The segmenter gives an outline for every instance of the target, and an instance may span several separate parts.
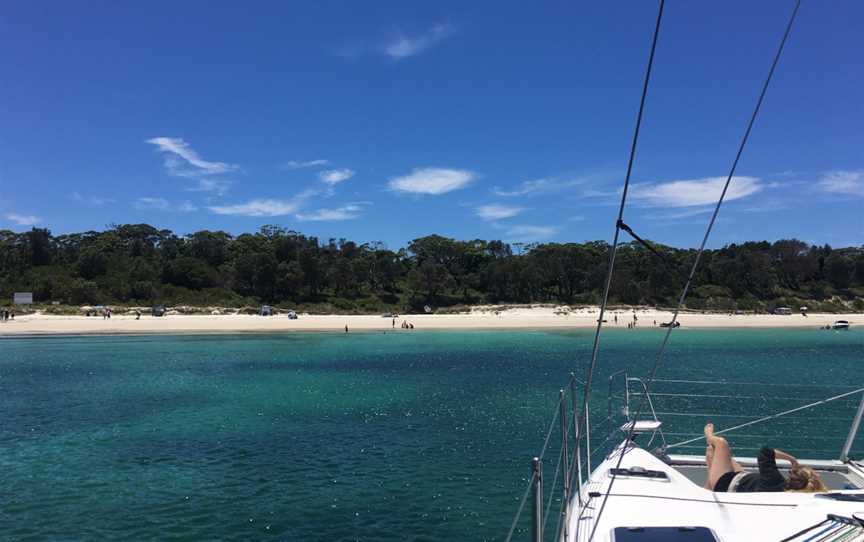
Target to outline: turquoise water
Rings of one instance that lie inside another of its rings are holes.
[[[409,333],[306,334],[202,336],[17,338],[0,341],[0,538],[20,540],[149,539],[204,540],[502,540],[521,497],[531,456],[537,453],[561,386],[572,368],[582,371],[590,349],[591,331],[417,332]],[[808,330],[676,330],[660,377],[753,382],[761,386],[690,385],[689,390],[705,395],[736,395],[736,399],[657,397],[671,442],[700,429],[709,413],[719,428],[827,396],[833,391],[787,385],[864,385],[864,333]],[[738,450],[773,444],[810,457],[837,457],[857,402],[856,397],[751,429],[748,435],[729,438]],[[661,332],[613,330],[604,334],[594,404],[596,420],[606,415],[607,374],[628,366],[638,376],[652,363]],[[673,384],[659,383],[654,391],[671,393]],[[864,454],[864,441],[859,437],[855,449]]]

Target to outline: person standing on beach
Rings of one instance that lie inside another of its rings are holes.
[[[348,325],[346,323],[344,330],[345,328],[345,330],[346,335],[349,331]]]

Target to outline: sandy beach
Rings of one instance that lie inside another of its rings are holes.
[[[100,317],[40,315],[20,315],[13,321],[0,323],[0,336],[23,335],[205,333],[317,331],[344,332],[346,324],[350,331],[384,331],[411,332],[400,328],[403,321],[414,323],[414,331],[437,329],[551,329],[588,328],[595,325],[598,314],[597,308],[574,310],[565,314],[550,307],[526,307],[499,311],[487,308],[478,308],[467,314],[427,315],[401,315],[395,319],[378,315],[299,315],[299,319],[291,320],[283,315],[267,317],[244,315],[171,315],[163,317],[142,316],[139,321],[130,315],[115,315],[108,319]],[[854,326],[864,322],[864,314],[810,314],[806,317],[799,314],[787,315],[745,315],[682,313],[679,317],[683,329],[694,328],[765,327],[819,328],[838,320],[848,320]],[[671,312],[637,309],[636,314],[638,328],[649,328],[671,319]],[[633,310],[607,312],[606,325],[610,328],[626,328],[633,319]]]

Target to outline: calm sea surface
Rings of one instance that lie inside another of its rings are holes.
[[[21,540],[210,540],[503,540],[524,488],[531,455],[538,453],[561,387],[572,369],[582,373],[590,348],[591,332],[530,331],[448,332],[417,331],[409,333],[293,334],[269,335],[29,338],[0,340],[0,539]],[[864,386],[864,333],[809,330],[682,330],[675,331],[660,378],[752,383],[743,385],[657,383],[657,406],[671,442],[684,440],[710,417],[720,428],[837,394],[850,388],[820,389],[814,385]],[[767,443],[803,456],[836,458],[857,405],[857,396],[753,428],[729,440],[742,453]],[[653,361],[662,334],[659,329],[604,332],[593,404],[595,421],[607,416],[607,375],[621,368],[642,376]],[[706,396],[694,399],[675,396],[686,391]],[[864,439],[858,438],[855,449],[864,455]]]

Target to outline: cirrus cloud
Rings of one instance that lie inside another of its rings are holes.
[[[516,216],[522,212],[525,208],[503,205],[492,204],[480,206],[475,208],[475,212],[481,219],[489,221],[510,218]]]
[[[238,170],[239,166],[221,162],[205,161],[190,145],[181,138],[169,137],[154,137],[145,142],[155,145],[161,152],[165,153],[165,166],[169,174],[182,177],[197,177],[203,175],[223,174]]]
[[[707,177],[699,179],[680,180],[658,183],[642,183],[633,185],[631,189],[631,197],[637,202],[649,207],[686,207],[715,204],[720,196],[727,177]],[[743,176],[734,176],[725,197],[725,202],[743,198],[759,192],[763,188],[759,178]]]
[[[349,179],[355,175],[355,171],[348,169],[335,169],[331,170],[325,170],[318,173],[318,176],[320,180],[332,186]]]
[[[290,198],[285,199],[273,198],[256,198],[243,203],[230,205],[208,206],[207,209],[216,214],[224,215],[254,217],[268,217],[283,216],[293,214],[299,210],[308,199],[317,195],[321,195],[319,191],[310,189],[302,192]]]
[[[300,205],[296,200],[288,200],[265,198],[258,198],[239,204],[220,206],[209,206],[208,209],[216,214],[225,215],[256,217],[271,217],[288,215],[297,211]]]
[[[400,60],[421,53],[440,41],[452,34],[453,30],[452,26],[448,24],[439,24],[432,27],[428,32],[414,36],[399,35],[393,40],[385,45],[383,49],[385,54],[396,60]]]
[[[197,206],[188,201],[180,204],[174,205],[164,198],[160,197],[139,197],[133,202],[133,206],[137,209],[142,210],[151,210],[173,212],[193,212],[198,210]]]
[[[504,235],[506,240],[518,242],[531,242],[545,240],[551,238],[559,232],[559,228],[554,226],[521,225],[518,225],[507,228]]]
[[[838,194],[844,194],[858,196],[864,196],[864,170],[850,171],[837,170],[825,173],[821,178],[819,182],[819,187],[828,192]]]
[[[42,218],[37,216],[31,215],[24,215],[16,213],[5,213],[5,218],[11,221],[20,226],[32,226],[38,224],[42,222]]]
[[[359,204],[349,204],[335,209],[318,209],[310,213],[300,213],[296,214],[296,218],[301,221],[338,221],[355,219],[359,217],[363,207]]]
[[[325,159],[314,159],[316,160],[301,161],[291,160],[284,163],[279,166],[280,169],[290,170],[297,169],[329,165],[330,161]]]
[[[388,182],[391,190],[399,192],[418,194],[439,195],[463,188],[472,182],[477,177],[474,173],[468,170],[441,168],[414,168],[410,174],[393,178]]]
[[[569,188],[584,184],[590,181],[592,177],[575,178],[545,177],[531,180],[524,181],[512,189],[504,189],[497,186],[492,188],[492,192],[496,195],[505,197],[530,196],[560,192]]]

